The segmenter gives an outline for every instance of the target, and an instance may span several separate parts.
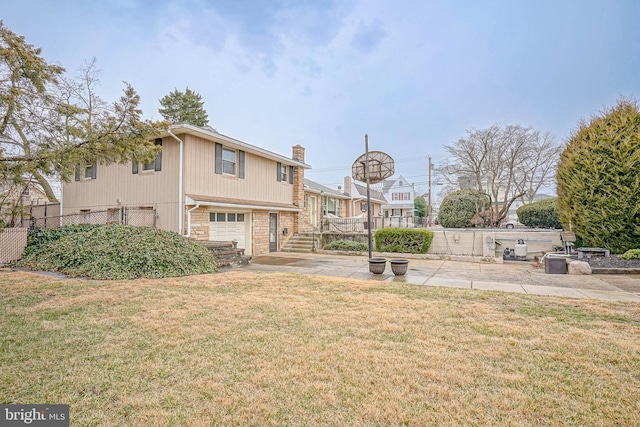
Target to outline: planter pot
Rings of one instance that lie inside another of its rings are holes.
[[[409,260],[405,259],[393,259],[389,261],[394,275],[405,275],[407,271],[409,262]]]
[[[386,259],[384,258],[371,258],[367,261],[369,261],[369,271],[374,274],[382,274],[384,271],[386,267]]]

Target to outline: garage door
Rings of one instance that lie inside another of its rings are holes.
[[[236,240],[238,243],[236,247],[246,249],[246,242],[247,226],[249,219],[249,214],[230,212],[210,212],[210,223],[209,240],[214,241],[227,241]]]

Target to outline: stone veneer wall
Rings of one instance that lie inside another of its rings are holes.
[[[264,254],[269,252],[269,211],[252,211],[252,255]]]
[[[252,226],[252,237],[253,247],[252,255],[259,255],[269,253],[269,211],[254,211],[252,214],[253,221]],[[296,212],[278,212],[278,251],[280,251],[284,245],[294,234],[293,229]],[[283,234],[284,227],[288,229],[288,234]]]
[[[209,209],[205,207],[201,207],[191,212],[191,233],[190,237],[196,240],[200,240],[209,241]],[[185,228],[188,227],[187,219],[188,220],[187,214],[186,213],[184,219],[185,224]]]
[[[296,222],[299,217],[299,213],[295,212],[279,212],[278,234],[278,251],[280,251],[285,244],[289,241],[294,234],[293,230]],[[288,234],[283,234],[283,229],[288,228]]]
[[[293,204],[301,208],[301,212],[295,214],[293,226],[289,229],[291,234],[295,234],[301,232],[310,232],[313,228],[310,222],[310,214],[309,207],[304,205],[304,169],[301,167],[294,167],[294,185]],[[305,162],[305,150],[301,145],[292,146],[292,159],[302,162]]]

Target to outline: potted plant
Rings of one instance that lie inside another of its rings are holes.
[[[369,271],[374,274],[382,274],[384,271],[386,267],[386,259],[384,258],[369,258]]]
[[[409,260],[405,259],[392,259],[389,261],[391,265],[392,271],[395,275],[405,275],[407,271],[408,267]]]

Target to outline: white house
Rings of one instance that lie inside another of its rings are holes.
[[[382,191],[383,195],[387,202],[387,204],[382,206],[384,217],[413,217],[414,213],[414,203],[416,195],[413,184],[410,184],[401,174],[398,178],[384,181]]]

